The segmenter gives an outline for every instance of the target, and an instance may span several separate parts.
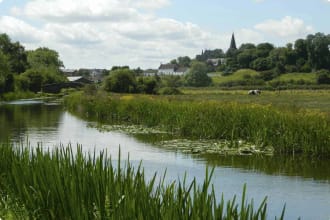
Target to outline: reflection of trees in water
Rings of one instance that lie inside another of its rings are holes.
[[[62,113],[63,113],[62,106],[50,105],[35,104],[33,105],[4,105],[0,106],[0,141],[14,140],[18,141],[21,140],[21,137],[25,138],[27,131],[31,128],[43,130],[46,127],[57,127]]]
[[[306,178],[312,178],[316,180],[325,180],[330,181],[330,171],[329,160],[325,158],[324,159],[307,157],[301,157],[303,156],[292,158],[294,157],[274,156],[230,156],[208,155],[201,156],[207,161],[209,165],[214,166],[225,166],[250,170],[254,170],[258,172],[263,172],[267,174],[274,175],[299,176]]]

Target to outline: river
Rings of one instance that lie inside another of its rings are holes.
[[[45,149],[57,146],[71,144],[74,148],[77,144],[81,144],[84,151],[89,152],[106,150],[114,161],[118,159],[120,149],[122,159],[129,158],[132,165],[138,165],[141,161],[147,177],[151,177],[156,171],[160,176],[166,171],[166,179],[169,182],[181,179],[186,172],[189,181],[196,177],[197,182],[203,182],[206,167],[215,167],[212,182],[219,198],[223,194],[225,199],[231,199],[235,194],[240,198],[244,184],[247,184],[247,195],[249,199],[254,199],[254,205],[259,204],[267,195],[268,209],[268,218],[273,220],[275,215],[279,216],[285,203],[286,207],[285,219],[296,219],[300,217],[304,220],[325,219],[330,220],[330,160],[313,160],[302,158],[287,158],[264,156],[228,156],[188,154],[162,148],[146,138],[117,131],[101,131],[95,128],[95,123],[82,120],[66,111],[60,105],[46,104],[36,101],[20,101],[0,105],[0,141],[8,141],[25,144],[29,142],[32,147],[41,144]]]

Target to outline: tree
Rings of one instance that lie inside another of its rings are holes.
[[[182,57],[178,57],[178,64],[179,66],[188,67],[190,66],[191,61],[190,57],[186,56]]]
[[[7,56],[5,56],[0,50],[0,94],[4,93],[6,89],[6,80],[9,73],[10,75],[10,67]]]
[[[19,75],[20,76],[16,79],[18,80],[18,84],[20,85],[22,90],[26,90],[26,86],[30,91],[37,92],[41,91],[43,85],[57,83],[65,81],[65,77],[57,72],[58,71],[51,69],[41,68],[39,69],[29,69],[23,73]]]
[[[256,49],[246,49],[237,55],[237,61],[240,67],[243,68],[249,68],[251,66],[251,62],[257,58]]]
[[[317,33],[314,35],[308,35],[307,38],[307,43],[308,59],[311,65],[314,70],[326,69],[330,69],[330,47],[329,49],[330,41],[330,35],[327,36],[322,33]]]
[[[268,43],[261,43],[257,45],[257,56],[260,57],[264,57],[264,58],[268,56],[270,52],[274,49],[274,46],[272,44]]]
[[[32,51],[28,51],[28,62],[31,69],[44,69],[44,68],[48,69],[52,69],[58,71],[59,71],[61,67],[64,67],[63,62],[59,59],[59,55],[57,51],[49,49],[50,48],[43,47]]]
[[[25,50],[23,46],[18,42],[13,43],[7,34],[0,34],[0,50],[3,54],[7,56],[10,68],[10,72],[15,74],[19,74],[25,71],[28,65],[27,60],[27,55]]]
[[[252,67],[254,70],[261,71],[267,70],[271,69],[271,63],[269,58],[264,58],[260,57],[262,58],[258,58],[252,62]]]
[[[192,63],[189,73],[185,76],[185,79],[188,86],[200,87],[204,86],[208,86],[210,85],[212,81],[210,77],[207,74],[207,67],[205,63],[199,62],[198,63],[197,61]]]
[[[126,68],[127,69],[117,69],[113,71],[111,71],[109,76],[105,79],[104,85],[104,89],[107,91],[117,92],[122,93],[126,93],[135,92],[136,88],[136,80],[134,74],[134,72]]]

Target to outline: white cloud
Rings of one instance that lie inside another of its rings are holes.
[[[313,31],[313,28],[310,26],[305,24],[304,21],[298,18],[294,18],[290,16],[286,16],[280,20],[268,20],[258,24],[254,26],[255,29],[270,35],[274,35],[278,37],[288,38],[292,38],[296,37],[303,36]]]
[[[205,48],[213,48],[226,47],[230,38],[226,39],[222,36],[211,33],[194,24],[187,22],[180,22],[173,19],[155,17],[150,11],[168,5],[169,0],[78,0],[35,0],[27,3],[24,7],[11,9],[12,15],[34,22],[29,24],[22,20],[12,17],[2,17],[0,23],[2,30],[21,42],[29,48],[44,46],[57,50],[67,67],[104,67],[108,68],[114,65],[125,65],[146,67],[156,67],[161,62],[166,62],[176,57],[185,55],[194,56]],[[139,10],[143,8],[148,10]]]
[[[17,17],[0,16],[0,31],[8,33],[12,38],[21,42],[29,49],[40,47],[47,47],[57,50],[66,67],[71,68],[93,67],[109,68],[114,65],[128,65],[132,67],[155,68],[162,62],[166,62],[179,56],[187,55],[193,57],[204,49],[210,49],[221,48],[226,50],[230,44],[231,33],[216,33],[207,31],[195,24],[188,22],[181,22],[173,19],[156,17],[151,11],[171,3],[167,0],[44,0],[34,0],[19,8],[11,8],[12,15]],[[254,29],[240,29],[235,31],[237,44],[248,42],[259,43],[264,39],[261,32],[266,32],[261,24]]]
[[[48,33],[44,32],[43,32],[23,21],[19,19],[13,17],[7,16],[2,16],[4,17],[0,17],[0,33],[7,33],[11,38],[26,42],[26,43],[39,42]]]

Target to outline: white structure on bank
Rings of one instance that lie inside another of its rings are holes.
[[[178,65],[174,64],[161,64],[159,68],[158,69],[158,75],[183,75],[185,74],[190,70],[186,67],[179,67]]]

